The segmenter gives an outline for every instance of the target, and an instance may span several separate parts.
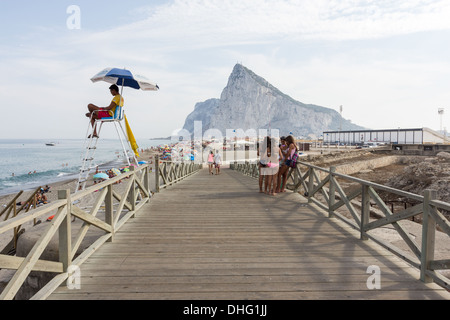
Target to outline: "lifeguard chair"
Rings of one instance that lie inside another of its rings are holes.
[[[99,138],[93,136],[94,128],[97,128],[97,134],[99,137],[103,124],[108,123],[113,123],[120,141],[126,160],[130,166],[132,160],[138,166],[138,162],[129,140],[122,125],[125,115],[123,107],[117,106],[113,117],[99,119],[95,121],[94,126],[90,125],[92,118],[89,124],[84,145],[84,153],[82,157],[82,164],[76,189],[76,191],[84,189],[89,176],[90,171],[98,168],[94,161],[95,155]],[[159,91],[159,86],[151,82],[146,78],[140,75],[133,75],[129,70],[116,68],[106,68],[90,79],[94,82],[102,81],[120,86],[122,89],[120,94],[123,98],[123,88],[128,87],[139,90],[148,91]]]
[[[105,123],[113,123],[122,146],[123,154],[129,166],[132,162],[138,166],[138,162],[136,157],[127,138],[125,131],[122,125],[124,118],[124,112],[123,107],[117,105],[114,116],[95,120],[94,126],[91,127],[92,115],[89,122],[84,145],[84,153],[82,156],[82,164],[76,189],[75,191],[84,190],[91,171],[97,168],[97,164],[95,162],[95,155],[99,138],[93,136],[94,128],[97,128],[97,135],[100,136],[101,130]]]

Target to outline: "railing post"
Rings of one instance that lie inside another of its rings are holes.
[[[130,170],[133,174],[130,177],[132,180],[131,184],[132,183],[128,196],[128,201],[130,202],[131,206],[131,211],[135,211],[136,207],[136,175],[137,173],[134,166],[130,166]],[[133,213],[132,218],[135,218],[135,214],[134,215]]]
[[[361,216],[360,235],[360,239],[363,240],[368,240],[368,236],[364,230],[365,224],[369,223],[370,207],[370,200],[369,187],[366,185],[362,185],[362,193],[361,212]]]
[[[428,283],[434,282],[433,281],[432,277],[428,276],[426,273],[429,268],[429,263],[434,260],[435,238],[436,222],[430,213],[430,202],[436,198],[436,190],[425,190],[424,196],[423,209],[422,234],[421,266],[420,264],[421,272],[421,281]]]
[[[160,170],[159,155],[155,155],[155,188],[155,192],[158,193],[160,192]]]
[[[309,169],[309,175],[308,188],[307,192],[308,196],[308,203],[309,203],[313,202],[311,200],[312,196],[312,192],[314,188],[314,170],[311,166]]]
[[[15,227],[14,230],[14,249],[17,249],[17,243],[18,239],[19,227]],[[15,203],[15,201],[12,206],[13,210],[13,217],[15,218],[17,215],[17,209]]]
[[[149,172],[150,168],[148,167],[146,167],[144,173],[144,187],[146,191],[149,195],[149,197],[151,197],[150,182],[150,176]]]
[[[331,208],[334,206],[336,198],[335,195],[336,191],[336,187],[334,174],[336,171],[336,167],[331,167],[330,170],[330,175],[329,194],[328,213],[328,217],[330,218],[334,218],[334,210]]]
[[[294,188],[293,192],[296,193],[298,193],[298,190],[299,178],[300,180],[299,175],[298,168],[291,169],[295,172],[293,172],[294,176],[293,175],[294,184]]]
[[[72,255],[71,234],[71,206],[72,206],[70,194],[70,190],[58,190],[58,200],[67,200],[67,213],[64,219],[59,228],[59,261],[63,264],[63,268],[64,272],[67,272],[69,267],[72,263],[71,259]]]
[[[113,199],[113,192],[112,185],[107,185],[108,191],[105,200],[105,222],[110,225],[112,230],[110,240],[109,238],[108,242],[113,242],[114,238],[115,229],[114,220]]]

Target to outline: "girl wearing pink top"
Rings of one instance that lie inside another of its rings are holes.
[[[210,155],[209,153],[208,157],[209,173],[212,174],[213,174],[214,157],[214,155],[213,151],[210,151]]]

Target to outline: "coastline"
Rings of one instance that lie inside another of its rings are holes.
[[[50,188],[50,191],[45,194],[48,199],[48,203],[58,200],[57,190],[65,190],[70,189],[72,194],[75,190],[78,179],[78,174],[74,174],[70,174],[67,178],[63,178],[55,179],[55,181],[50,182],[46,182],[42,184],[37,184],[33,187],[27,187],[26,189],[20,190],[20,188],[16,191],[12,191],[4,194],[0,194],[0,212],[15,198],[20,191],[23,191],[22,195],[16,200],[16,203],[22,201],[27,201],[34,192],[35,192],[38,187],[45,187],[47,184]],[[141,152],[138,161],[147,161],[152,159],[155,154],[160,154],[160,152],[150,149],[146,149]],[[102,171],[111,169],[113,163],[118,163],[113,160],[106,163],[99,165],[99,170]],[[0,245],[0,250],[2,249]]]

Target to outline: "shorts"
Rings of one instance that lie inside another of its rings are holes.
[[[110,118],[111,116],[108,111],[98,111],[97,115],[98,117],[98,119],[106,118]]]

